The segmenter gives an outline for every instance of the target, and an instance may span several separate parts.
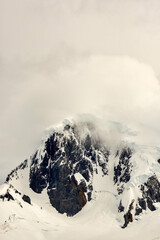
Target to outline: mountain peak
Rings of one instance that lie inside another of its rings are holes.
[[[102,123],[94,119],[73,119],[65,120],[60,126],[49,128],[40,146],[30,158],[26,160],[10,173],[6,179],[5,192],[0,190],[0,200],[9,202],[16,201],[20,208],[24,208],[27,203],[32,208],[37,205],[38,199],[45,194],[45,202],[59,213],[68,216],[80,216],[81,212],[85,213],[94,211],[93,207],[98,207],[97,214],[101,214],[102,210],[105,214],[109,214],[110,218],[116,220],[121,227],[126,228],[128,224],[142,217],[144,212],[153,211],[157,210],[157,203],[160,202],[160,166],[159,162],[160,154],[160,149],[156,147],[141,146],[124,141],[120,142],[119,138],[116,144],[111,145],[115,137],[111,136],[114,132],[107,128],[112,125]],[[114,123],[111,127],[115,126],[117,132],[122,130],[119,125]],[[112,139],[109,141],[110,135]],[[44,202],[40,204],[44,206]]]

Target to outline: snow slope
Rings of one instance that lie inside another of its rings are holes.
[[[68,240],[83,239],[89,240],[90,239],[99,239],[103,240],[108,239],[112,240],[121,239],[137,239],[156,240],[160,239],[160,231],[159,227],[160,217],[160,210],[153,212],[148,211],[143,216],[143,220],[141,216],[127,228],[125,229],[120,228],[119,223],[113,216],[115,210],[113,202],[114,202],[114,198],[112,194],[107,194],[105,191],[100,193],[96,193],[96,200],[91,201],[82,211],[75,216],[71,218],[58,214],[45,200],[45,194],[39,199],[38,204],[33,202],[33,206],[31,206],[26,203],[23,204],[23,209],[19,207],[16,203],[7,202],[0,206],[1,215],[7,217],[4,222],[1,217],[0,234],[0,239],[3,240],[13,239],[14,240],[23,238],[25,240],[31,239],[38,240],[48,240],[52,239],[59,240],[64,239]],[[38,200],[38,195],[35,199]]]

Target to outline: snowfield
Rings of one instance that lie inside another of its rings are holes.
[[[103,240],[108,239],[113,240],[122,239],[139,240],[143,239],[150,240],[160,240],[160,230],[159,226],[160,220],[160,208],[154,212],[150,211],[143,215],[143,218],[140,216],[131,224],[125,229],[122,229],[119,224],[118,219],[115,219],[114,199],[113,193],[103,192],[96,192],[96,201],[92,200],[88,205],[84,207],[82,211],[73,217],[67,217],[56,212],[46,200],[45,193],[39,198],[33,194],[31,198],[38,200],[37,203],[32,202],[32,206],[26,203],[23,204],[23,208],[19,207],[16,202],[5,202],[0,204],[1,217],[0,230],[0,240],[7,240],[14,239],[12,240],[22,239],[26,240],[30,239],[37,240],[48,240],[52,239],[59,240],[64,239],[68,240],[83,239],[89,240],[98,239]]]

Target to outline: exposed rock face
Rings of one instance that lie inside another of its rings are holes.
[[[13,178],[14,178],[18,179],[19,177],[17,173],[18,170],[21,169],[26,169],[24,168],[28,167],[28,160],[26,160],[23,162],[17,167],[13,170],[12,169],[11,173],[7,176],[6,181],[7,182]]]
[[[117,184],[118,187],[117,188],[119,194],[123,193],[124,187],[124,183],[126,183],[130,180],[130,176],[132,169],[132,163],[130,163],[130,159],[132,155],[132,152],[130,148],[124,148],[120,151],[118,150],[116,154],[116,157],[120,158],[119,159],[117,166],[114,167],[114,183]]]
[[[136,216],[140,214],[148,208],[149,210],[154,211],[156,210],[156,208],[153,203],[160,202],[160,183],[157,178],[156,175],[152,175],[154,176],[149,177],[147,182],[140,186],[141,194],[142,192],[142,197],[137,199],[132,200],[132,201],[127,212],[124,214],[124,218],[125,222],[123,228],[127,227],[128,223],[133,221],[133,216]],[[136,201],[136,203],[134,206],[134,202]]]
[[[142,209],[145,209],[147,205],[148,207],[151,211],[157,210],[156,209],[154,205],[155,202],[160,202],[160,183],[157,178],[155,174],[153,177],[152,175],[144,185],[141,185],[141,189],[143,198],[143,202],[144,200],[145,202],[142,207]]]
[[[156,175],[152,175],[154,176],[149,177],[147,181],[139,186],[139,197],[134,199],[129,203],[128,207],[124,207],[122,202],[124,201],[120,200],[118,208],[118,213],[124,212],[124,223],[123,228],[127,227],[129,223],[133,221],[136,216],[137,216],[147,209],[147,208],[152,211],[156,210],[156,208],[154,205],[155,202],[160,202],[160,183],[157,178]],[[113,179],[114,183],[117,188],[118,195],[123,198],[123,194],[124,190],[126,190],[127,183],[130,182],[133,167],[132,160],[131,161],[132,157],[133,154],[131,149],[127,147],[117,151],[116,156],[116,163],[114,167],[114,175]]]
[[[36,152],[32,159],[31,167],[30,172],[30,186],[36,193],[41,193],[43,189],[47,187],[47,190],[51,204],[61,213],[65,213],[69,216],[73,215],[80,211],[86,203],[86,202],[91,200],[92,192],[93,188],[92,185],[93,171],[96,171],[97,166],[100,166],[104,175],[108,173],[107,166],[109,152],[101,143],[99,139],[95,140],[89,132],[85,137],[81,137],[78,131],[77,126],[66,125],[62,132],[55,132],[46,140],[44,149],[42,153]],[[76,179],[78,173],[80,180]]]

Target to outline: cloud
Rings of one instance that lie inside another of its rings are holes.
[[[156,76],[160,74],[160,65],[159,61],[160,49],[160,35],[159,28],[160,24],[158,12],[160,1],[136,1],[132,0],[126,1],[97,1],[71,0],[67,1],[59,0],[34,0],[14,0],[1,0],[0,5],[0,14],[3,18],[0,22],[0,29],[3,34],[0,40],[0,69],[1,73],[0,88],[0,109],[1,113],[0,124],[0,167],[1,171],[0,175],[3,180],[8,172],[32,153],[39,143],[45,128],[60,121],[69,116],[86,113],[90,113],[105,119],[122,123],[137,132],[139,136],[136,141],[149,144],[159,144],[159,109],[159,83]]]
[[[158,75],[160,67],[159,59],[160,51],[160,33],[159,29],[160,23],[159,15],[160,1],[142,0],[138,1],[132,0],[124,1],[114,0],[110,1],[102,0],[73,0],[66,1],[62,0],[34,0],[36,1],[28,0],[0,0],[0,13],[2,20],[0,23],[0,28],[3,33],[0,40],[1,49],[0,50],[0,55],[9,61],[40,61],[49,56],[55,55],[55,51],[59,52],[66,45],[73,49],[76,53],[89,52],[96,54],[117,55],[127,55],[145,63],[151,64]]]

